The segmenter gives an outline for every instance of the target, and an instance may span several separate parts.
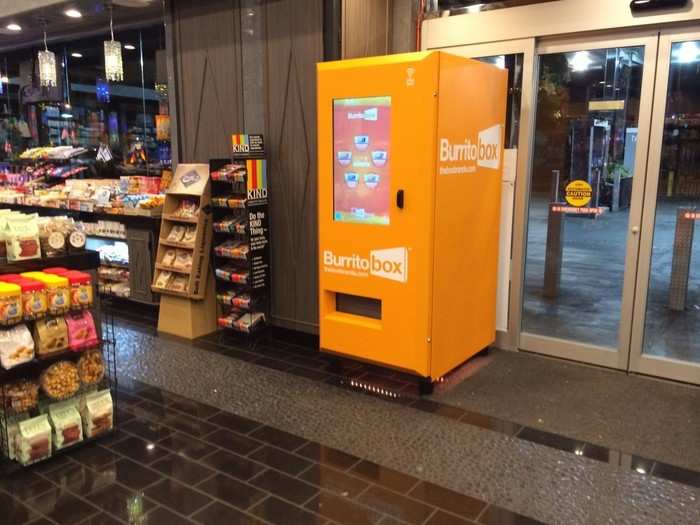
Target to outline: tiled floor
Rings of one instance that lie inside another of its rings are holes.
[[[153,328],[122,325],[118,332],[120,348],[119,432],[105,441],[8,477],[0,484],[0,524],[177,524],[296,523],[462,524],[597,523],[697,523],[700,515],[700,473],[529,426],[443,401],[444,391],[429,399],[420,399],[411,377],[374,367],[347,362],[341,372],[324,357],[299,346],[269,340],[255,348],[232,348],[232,341],[216,338],[191,343],[153,336]],[[465,374],[477,378],[485,371],[477,368]]]

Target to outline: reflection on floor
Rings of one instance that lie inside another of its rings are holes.
[[[216,337],[194,342],[153,337],[152,329],[123,325],[118,329],[121,377],[119,433],[99,445],[0,482],[0,513],[10,517],[9,525],[28,523],[91,524],[134,523],[148,524],[327,523],[529,524],[534,523],[693,523],[700,510],[700,472],[680,469],[557,435],[501,409],[505,399],[490,382],[512,382],[522,399],[523,418],[535,416],[538,410],[528,410],[522,377],[503,374],[503,353],[488,354],[446,378],[432,399],[418,399],[415,379],[380,368],[348,362],[341,373],[310,348],[275,340],[262,341],[256,348],[232,348],[232,339]],[[557,372],[522,363],[514,363],[531,374]],[[481,395],[485,410],[460,402]],[[532,390],[533,403],[541,404],[544,391]],[[551,406],[538,413],[551,414]]]
[[[629,210],[607,213],[596,219],[568,216],[565,220],[561,288],[558,298],[550,299],[543,297],[543,287],[548,208],[545,200],[533,199],[529,214],[523,328],[527,332],[615,348],[617,344],[621,305]],[[647,317],[645,353],[700,363],[700,343],[694,335],[700,332],[700,271],[697,262],[700,257],[700,242],[695,242],[691,259],[690,279],[688,289],[688,309],[684,312],[674,312],[668,308],[669,288],[677,209],[688,204],[683,202],[659,203],[657,215]]]

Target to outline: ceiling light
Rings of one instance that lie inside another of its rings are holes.
[[[3,83],[7,84],[9,83],[9,79],[8,76],[4,75],[1,77],[0,78],[0,82]]]
[[[687,41],[689,42],[684,42],[677,47],[675,45],[673,46],[677,48],[672,52],[673,56],[678,62],[683,63],[688,63],[696,61],[700,56],[700,49],[696,42]]]
[[[572,57],[568,61],[571,68],[576,72],[580,72],[588,70],[593,61],[587,51],[579,51],[574,53]]]
[[[77,58],[83,58],[83,57],[82,53],[78,52],[72,52],[71,55],[72,57]]]
[[[112,10],[110,7],[110,32],[111,40],[107,41],[104,41],[104,52],[105,78],[110,82],[121,82],[124,78],[122,55],[122,47],[120,42],[114,40]]]
[[[64,14],[68,17],[73,18],[81,18],[82,14],[79,10],[75,9],[69,9],[65,11],[64,10]]]
[[[124,44],[124,49],[129,50],[134,50],[136,49],[134,45],[132,44]]]
[[[5,28],[11,31],[17,32],[22,30],[22,28],[19,24],[15,23],[9,23]]]
[[[39,67],[39,73],[40,85],[43,87],[54,87],[57,85],[56,62],[56,58],[54,53],[48,50],[47,43],[47,37],[45,28],[43,33],[45,49],[43,51],[39,51],[37,56]]]

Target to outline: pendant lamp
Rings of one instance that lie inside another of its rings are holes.
[[[104,42],[105,74],[106,80],[110,82],[119,82],[123,81],[124,77],[122,57],[122,48],[120,42],[114,40],[112,10],[110,6],[110,28],[111,40]]]
[[[45,50],[38,52],[39,73],[40,85],[43,87],[54,87],[57,85],[57,81],[56,58],[54,53],[48,50],[46,32],[44,28],[44,38]]]

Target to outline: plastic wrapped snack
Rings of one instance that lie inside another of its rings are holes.
[[[19,423],[19,430],[16,437],[16,455],[20,463],[26,466],[50,457],[52,449],[51,434],[51,427],[49,423],[47,415],[43,415],[23,421]]]
[[[0,330],[0,363],[4,369],[9,369],[32,360],[34,356],[34,342],[31,334],[26,325],[20,324],[6,330]]]
[[[184,275],[177,275],[171,280],[168,286],[168,290],[179,292],[186,292],[189,282],[188,276]]]
[[[174,242],[181,242],[185,234],[186,228],[181,225],[174,225],[170,231],[167,237],[167,241]]]
[[[51,366],[45,370],[41,377],[40,382],[43,392],[50,398],[56,400],[63,400],[73,396],[78,390],[80,386],[80,380],[77,368],[74,364],[68,361],[61,361]]]
[[[79,376],[82,384],[89,385],[97,384],[104,378],[105,368],[101,352],[96,349],[85,352],[80,358],[77,365]]]
[[[39,258],[41,257],[40,242],[36,215],[13,214],[7,216],[6,220],[7,224],[6,235],[7,260],[11,261],[18,261]]]
[[[159,288],[168,288],[173,275],[171,271],[160,271],[157,276],[155,286]]]
[[[105,390],[86,395],[82,402],[80,411],[82,419],[84,433],[85,437],[90,438],[103,434],[109,431],[113,428],[113,405],[111,395],[109,390]]]
[[[53,431],[52,437],[55,449],[58,450],[70,446],[83,440],[83,432],[81,416],[74,401],[54,404],[49,407],[49,416]]]
[[[175,259],[172,265],[176,269],[189,271],[192,267],[193,256],[192,252],[185,250],[177,250]]]
[[[196,200],[192,199],[185,198],[180,202],[179,206],[175,212],[176,216],[184,218],[193,218],[197,215],[198,209],[198,204]]]
[[[74,351],[94,347],[98,342],[96,327],[92,315],[90,311],[85,310],[78,313],[70,313],[65,316],[65,319],[68,330],[68,334],[69,348]]]
[[[166,266],[172,266],[175,261],[176,255],[176,250],[174,249],[167,249],[164,253],[161,263],[162,264]]]
[[[67,324],[64,319],[60,317],[49,317],[35,322],[34,330],[35,350],[37,356],[42,357],[48,356],[67,349],[69,344]]]
[[[194,226],[188,226],[185,230],[182,240],[183,243],[190,244],[194,243],[194,242],[196,238],[196,227]]]
[[[5,408],[15,413],[23,413],[36,407],[38,403],[38,392],[39,388],[38,383],[24,379],[7,384],[4,388]]]

